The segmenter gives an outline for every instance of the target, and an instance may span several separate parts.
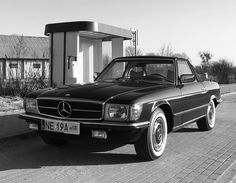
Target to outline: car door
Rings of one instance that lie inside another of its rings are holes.
[[[182,123],[186,123],[191,122],[195,119],[199,118],[199,117],[204,115],[206,110],[207,105],[206,104],[206,90],[203,84],[197,80],[196,76],[194,77],[195,79],[194,80],[189,82],[181,83],[180,79],[181,75],[189,74],[190,75],[195,75],[189,64],[186,60],[178,60],[177,62],[178,76],[179,80],[178,80],[181,93],[181,113],[180,111],[181,118]]]

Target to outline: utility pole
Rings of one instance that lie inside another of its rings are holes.
[[[135,57],[137,55],[137,51],[138,39],[138,30],[136,29],[131,29],[132,33],[132,40],[131,40],[133,44],[135,51]]]

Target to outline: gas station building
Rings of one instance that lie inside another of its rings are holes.
[[[94,73],[101,72],[104,67],[102,57],[102,45],[103,41],[111,41],[112,46],[111,51],[112,58],[123,56],[123,41],[132,39],[132,31],[130,30],[117,27],[100,23],[88,21],[80,21],[78,22],[67,22],[63,23],[47,24],[45,28],[45,35],[49,36],[50,40],[50,76],[51,84],[62,85],[66,84],[79,83],[86,83],[94,81]]]

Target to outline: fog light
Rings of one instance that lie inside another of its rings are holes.
[[[92,137],[95,138],[103,139],[107,139],[107,135],[106,131],[98,130],[92,130]]]
[[[29,123],[29,129],[36,130],[38,130],[38,125],[34,123]]]

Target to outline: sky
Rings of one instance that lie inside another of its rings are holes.
[[[1,4],[0,19],[1,24],[0,29],[0,34],[6,35],[17,34],[22,34],[26,36],[44,36],[45,25],[49,23],[67,22],[74,21],[94,21],[128,29],[133,28],[138,29],[139,35],[138,46],[144,53],[148,53],[152,52],[157,53],[163,45],[171,45],[172,49],[177,53],[186,53],[192,61],[193,65],[198,65],[201,61],[199,55],[199,51],[208,51],[213,54],[212,60],[226,59],[236,65],[236,0],[0,0]]]

